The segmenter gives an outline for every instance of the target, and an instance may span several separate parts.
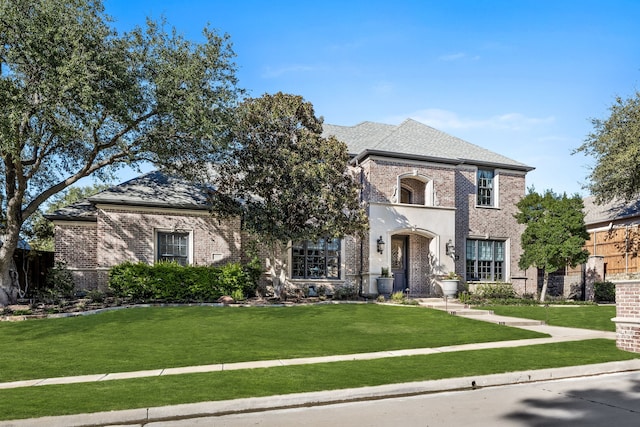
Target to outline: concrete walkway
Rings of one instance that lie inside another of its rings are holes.
[[[489,386],[591,375],[633,370],[640,370],[640,359],[630,361],[523,372],[444,380],[361,388],[350,390],[339,390],[262,398],[241,399],[223,402],[207,402],[158,408],[151,408],[80,415],[0,422],[0,427],[16,426],[75,426],[120,424],[141,425],[156,420],[246,411],[252,411],[295,406],[304,406],[362,399],[374,399],[402,395],[454,390],[470,387],[473,381],[474,386]],[[480,343],[433,348],[414,349],[318,357],[206,365],[132,372],[112,373],[19,381],[0,384],[0,389],[87,382],[231,370],[372,359],[493,348],[502,348],[602,338],[615,340],[615,332],[609,332],[550,326],[539,321],[494,315],[491,311],[471,310],[456,301],[445,301],[441,299],[422,299],[419,305],[446,311],[453,315],[526,329],[550,335],[546,338]]]

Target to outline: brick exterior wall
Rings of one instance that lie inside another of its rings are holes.
[[[98,268],[108,268],[126,261],[138,261],[149,263],[156,261],[156,252],[155,231],[185,230],[191,233],[193,251],[190,255],[192,265],[210,265],[225,262],[239,262],[241,258],[241,238],[239,228],[239,221],[226,221],[221,223],[206,212],[198,213],[158,211],[102,208],[98,210],[98,247],[97,252]]]
[[[398,176],[406,174],[415,174],[427,177],[433,181],[435,206],[455,206],[455,168],[407,161],[392,161],[377,159],[371,159],[363,162],[361,166],[365,169],[365,173],[367,184],[365,188],[365,200],[372,202],[381,202],[394,203],[400,196],[397,186]],[[412,182],[407,179],[407,183]]]
[[[498,205],[494,207],[476,207],[476,168],[460,168],[456,174],[456,240],[455,245],[458,250],[459,258],[456,262],[456,270],[464,273],[466,269],[464,252],[467,238],[483,238],[508,241],[507,254],[509,258],[509,280],[513,277],[524,277],[528,279],[511,280],[517,293],[522,295],[525,291],[530,293],[535,291],[537,275],[534,267],[524,271],[517,266],[522,250],[520,237],[526,226],[518,224],[514,216],[517,211],[516,204],[525,196],[526,190],[525,178],[524,174],[506,172],[501,170],[497,171],[496,176],[498,180]]]
[[[242,253],[239,220],[218,221],[206,212],[174,210],[126,209],[107,207],[98,209],[97,221],[91,225],[66,224],[59,222],[56,226],[56,260],[65,261],[72,272],[78,289],[106,289],[108,269],[126,261],[152,263],[156,261],[156,231],[168,231],[177,230],[189,232],[191,236],[190,259],[192,264],[203,265],[212,265],[241,261]]]
[[[97,250],[97,226],[96,222],[88,222],[81,222],[56,223],[54,230],[55,236],[55,253],[54,258],[56,262],[64,262],[72,274],[77,289],[89,290],[99,288],[99,284],[96,271],[97,265],[96,248]]]
[[[613,320],[616,324],[616,344],[619,349],[640,354],[640,281],[616,282],[616,316]]]
[[[436,268],[433,256],[434,249],[442,262],[454,263],[440,253],[449,236],[454,237],[458,258],[455,262],[455,270],[464,277],[465,269],[465,247],[467,238],[484,238],[508,241],[509,276],[530,277],[529,288],[535,287],[535,272],[522,272],[516,267],[521,252],[520,237],[524,227],[515,222],[516,203],[525,195],[525,173],[497,171],[496,176],[499,181],[499,206],[487,208],[476,207],[476,169],[467,165],[458,166],[414,161],[391,160],[375,156],[364,159],[358,166],[361,171],[362,195],[367,211],[371,215],[372,204],[377,204],[378,213],[387,205],[394,209],[399,198],[398,177],[402,177],[402,184],[414,192],[413,207],[406,208],[419,213],[424,229],[421,233],[389,223],[389,232],[408,236],[409,267],[407,271],[407,282],[412,296],[434,296],[439,292],[434,279]],[[65,260],[75,273],[78,288],[106,287],[108,268],[126,261],[153,263],[156,259],[156,231],[184,230],[190,233],[192,244],[191,263],[206,265],[249,260],[242,250],[250,247],[251,236],[241,233],[239,220],[221,221],[212,217],[205,211],[141,208],[111,205],[97,205],[97,222],[91,226],[60,222],[56,229],[56,259]],[[362,240],[348,236],[343,240],[341,280],[333,281],[332,286],[347,282],[361,289],[371,284],[379,274],[380,260],[374,264],[376,272],[371,271],[372,256],[377,255],[374,241],[369,236]],[[278,253],[278,274],[290,275],[289,250]],[[428,221],[435,218],[448,218],[448,226],[432,233]],[[523,293],[525,280],[513,285],[518,293]],[[268,252],[263,246],[259,251],[268,271],[266,259]],[[425,188],[432,188],[432,195],[425,199]],[[391,244],[387,241],[387,251]]]

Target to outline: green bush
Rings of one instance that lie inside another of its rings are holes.
[[[600,302],[615,302],[615,284],[611,282],[607,281],[608,282],[598,282],[594,283],[594,297],[595,301]]]
[[[515,291],[510,283],[497,283],[495,284],[482,284],[477,286],[475,293],[479,296],[483,298],[492,299],[511,299],[516,297]]]
[[[62,299],[74,297],[75,287],[72,274],[66,266],[66,262],[56,262],[53,268],[48,271],[45,280],[45,284],[44,288],[39,289],[37,293],[37,299],[43,301],[57,303]]]
[[[256,284],[253,280],[253,276],[238,263],[227,264],[221,267],[203,266],[182,266],[176,263],[161,262],[153,265],[126,262],[110,269],[109,274],[109,287],[115,296],[138,301],[187,302],[209,302],[217,300],[221,295],[240,295],[247,296],[255,292]]]

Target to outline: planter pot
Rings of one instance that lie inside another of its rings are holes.
[[[455,279],[442,279],[440,285],[443,292],[443,295],[447,297],[453,297],[457,294],[458,288],[459,280]]]
[[[393,290],[394,277],[380,277],[378,278],[377,279],[377,289],[379,294],[387,296],[390,296]]]

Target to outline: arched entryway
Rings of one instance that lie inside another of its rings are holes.
[[[391,236],[391,246],[390,250],[391,260],[391,270],[394,275],[394,283],[393,292],[408,292],[412,296],[431,296],[435,294],[434,290],[433,281],[434,257],[431,255],[430,248],[434,236],[426,232],[419,232],[411,230],[397,232]]]

